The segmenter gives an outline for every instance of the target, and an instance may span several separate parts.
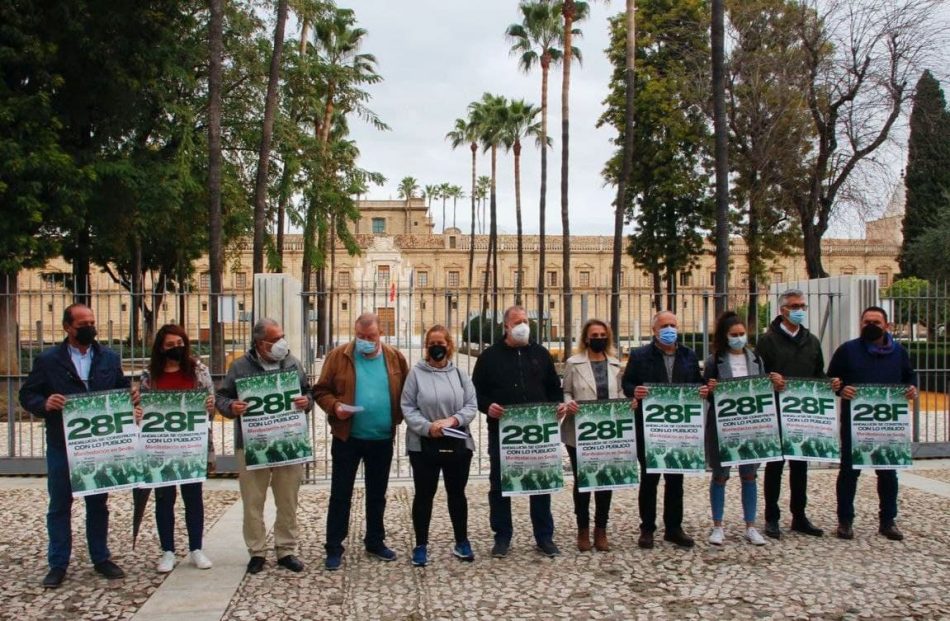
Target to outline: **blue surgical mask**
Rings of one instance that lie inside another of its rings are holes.
[[[375,353],[377,349],[377,342],[357,338],[355,342],[355,349],[357,353],[364,355],[370,355]]]
[[[663,345],[672,345],[676,342],[678,333],[676,327],[664,327],[659,330],[658,339]]]
[[[728,337],[728,344],[731,350],[741,350],[746,346],[747,342],[747,338],[746,334],[741,336],[732,336]]]
[[[805,323],[807,316],[807,312],[803,309],[795,309],[790,311],[788,317],[790,322],[798,326]]]

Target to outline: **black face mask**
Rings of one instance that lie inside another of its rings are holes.
[[[874,324],[870,324],[863,327],[861,331],[861,339],[870,342],[874,342],[880,339],[885,333],[884,329]]]
[[[186,348],[183,346],[178,346],[165,350],[164,354],[165,357],[173,361],[181,362],[185,356],[185,352]]]
[[[430,358],[436,361],[442,361],[446,357],[447,353],[447,347],[442,345],[432,345],[427,347],[427,351]]]
[[[607,350],[609,342],[607,338],[590,338],[588,344],[589,348],[596,353],[602,353]]]
[[[80,345],[87,346],[93,343],[97,335],[97,329],[93,326],[82,326],[76,329],[76,340]]]

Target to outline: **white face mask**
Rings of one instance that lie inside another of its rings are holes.
[[[273,343],[270,349],[269,356],[275,361],[280,361],[287,357],[289,353],[289,346],[285,338],[282,338]]]
[[[510,329],[510,335],[515,342],[522,344],[526,344],[529,342],[530,334],[530,326],[526,323],[520,323]]]

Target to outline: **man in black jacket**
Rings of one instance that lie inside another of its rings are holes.
[[[642,401],[648,394],[647,383],[703,383],[696,354],[691,350],[677,343],[678,320],[671,311],[663,311],[654,316],[651,326],[654,334],[654,341],[631,352],[622,380],[624,395],[638,399],[635,417],[637,433],[637,452],[641,467],[641,482],[638,499],[641,522],[638,546],[647,549],[653,547],[656,527],[656,498],[660,474],[646,472]],[[692,547],[695,541],[682,530],[683,506],[683,474],[664,474],[665,483],[664,496],[664,540],[686,548]],[[707,388],[703,386],[698,390],[704,399],[707,394]]]
[[[820,341],[803,326],[807,316],[807,304],[802,290],[789,289],[779,297],[781,315],[774,319],[766,334],[759,337],[755,350],[763,362],[767,372],[795,378],[825,378],[823,354]],[[790,478],[790,508],[792,515],[791,530],[808,535],[821,537],[823,530],[813,525],[806,515],[808,462],[798,460],[789,460]],[[779,524],[780,512],[778,501],[780,494],[784,461],[775,461],[766,463],[764,481],[765,511],[765,535],[777,539],[781,536]],[[832,386],[837,390],[841,383],[835,381]]]
[[[473,371],[472,380],[476,390],[479,410],[487,414],[490,464],[490,523],[495,540],[491,556],[502,558],[508,554],[513,531],[510,498],[502,496],[498,427],[506,406],[525,403],[554,402],[561,404],[563,397],[561,383],[548,350],[539,344],[530,341],[530,328],[525,308],[513,305],[504,312],[504,339],[486,349],[478,358]],[[553,541],[554,528],[550,494],[530,495],[530,512],[534,535],[539,551],[551,558],[560,552]]]

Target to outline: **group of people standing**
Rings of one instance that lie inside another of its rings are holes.
[[[280,323],[266,318],[254,324],[250,349],[233,364],[214,393],[209,373],[192,352],[186,331],[171,324],[158,331],[143,389],[207,389],[207,408],[235,420],[249,408],[237,395],[236,380],[269,371],[297,371],[301,387],[293,407],[307,412],[316,404],[326,413],[332,434],[332,470],[325,543],[325,569],[332,571],[342,567],[356,475],[363,464],[366,523],[363,545],[366,552],[385,562],[398,557],[386,544],[385,518],[386,498],[397,428],[403,420],[415,491],[411,512],[415,537],[410,563],[418,567],[429,563],[429,535],[434,496],[442,476],[454,538],[453,555],[465,562],[476,558],[469,540],[466,489],[475,444],[469,429],[479,411],[488,416],[489,519],[494,538],[492,557],[507,557],[513,537],[511,500],[502,494],[498,425],[510,405],[556,402],[562,437],[577,481],[577,453],[573,419],[582,401],[628,398],[635,411],[637,450],[642,475],[638,496],[640,520],[639,548],[654,548],[658,483],[664,477],[663,540],[688,549],[695,542],[683,529],[683,475],[646,473],[642,405],[652,383],[695,384],[702,399],[711,397],[719,380],[768,374],[777,393],[783,391],[786,378],[828,378],[841,399],[841,463],[837,483],[838,538],[853,539],[854,498],[859,471],[851,467],[849,403],[860,383],[901,383],[909,400],[915,398],[917,381],[906,351],[889,334],[886,310],[872,306],[861,314],[861,336],[840,346],[826,371],[819,341],[806,327],[807,305],[803,292],[789,289],[780,297],[780,313],[751,350],[744,320],[730,311],[717,318],[711,355],[701,369],[696,353],[680,343],[677,315],[665,310],[652,318],[652,342],[631,351],[625,368],[613,351],[614,336],[608,324],[595,318],[583,325],[577,352],[567,360],[562,382],[548,350],[533,340],[526,310],[516,305],[504,311],[504,337],[480,353],[471,376],[452,362],[456,346],[450,330],[437,324],[425,332],[423,357],[410,369],[402,353],[382,341],[378,316],[368,312],[356,319],[354,340],[328,353],[319,380],[312,387],[299,361],[290,352]],[[78,303],[67,308],[63,320],[65,342],[39,355],[19,397],[24,408],[46,421],[49,510],[47,517],[49,571],[42,584],[53,589],[63,583],[71,552],[70,510],[72,499],[61,413],[69,394],[120,388],[139,394],[122,371],[119,356],[96,342],[94,313]],[[268,487],[275,497],[274,547],[278,566],[300,573],[305,566],[298,556],[297,503],[304,466],[297,464],[247,470],[239,424],[235,446],[244,511],[243,535],[249,552],[248,573],[258,573],[266,567],[267,544],[263,510]],[[575,484],[573,495],[578,551],[610,551],[607,532],[612,492],[581,493]],[[88,547],[96,571],[109,579],[123,577],[106,544],[108,525],[107,493],[85,496]],[[191,563],[204,570],[213,565],[202,549],[203,511],[201,482],[182,485]],[[156,490],[156,519],[162,551],[157,571],[171,571],[175,563],[174,523],[175,485]],[[807,518],[807,461],[791,461],[791,530],[816,537],[824,533]],[[532,530],[537,550],[549,558],[558,555],[550,494],[529,496]],[[712,473],[709,489],[712,524],[708,543],[722,546],[725,488],[731,469],[718,463],[716,450],[706,450]],[[895,470],[876,470],[880,500],[879,533],[895,541],[904,537],[896,525],[898,485]],[[757,464],[739,466],[745,540],[756,545],[766,544],[756,527]],[[765,465],[765,536],[781,538],[779,499],[784,461]],[[714,408],[709,405],[706,445],[717,445]],[[590,528],[591,495],[594,501],[594,529]]]

